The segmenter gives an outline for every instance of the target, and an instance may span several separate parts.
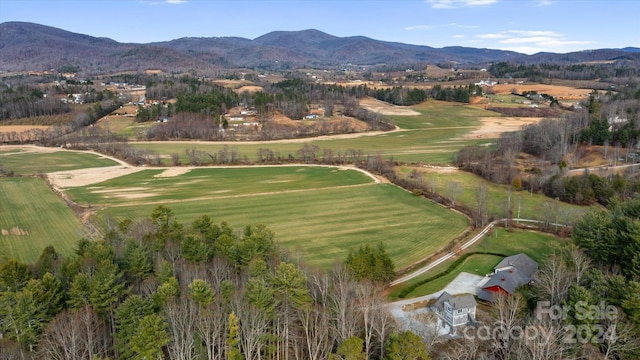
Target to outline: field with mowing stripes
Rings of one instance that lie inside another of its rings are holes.
[[[96,154],[68,151],[34,151],[26,147],[20,149],[12,148],[0,148],[0,162],[4,169],[13,171],[14,173],[24,175],[45,173],[59,171],[119,165],[117,163],[109,159]]]
[[[274,167],[174,168],[170,170],[135,168],[133,173],[86,186],[75,184],[62,186],[70,197],[79,204],[92,206],[97,209],[92,218],[98,229],[104,229],[108,221],[140,218],[148,215],[159,204],[171,206],[179,221],[187,224],[203,214],[209,215],[217,222],[226,221],[235,228],[261,223],[270,227],[283,247],[313,266],[330,267],[334,262],[343,260],[349,250],[366,243],[374,245],[384,242],[398,270],[432,254],[467,230],[468,220],[463,216],[388,184],[379,183],[362,172],[331,167],[295,166]],[[317,156],[323,156],[323,149],[331,149],[334,155],[352,150],[362,150],[362,155],[379,154],[386,159],[434,164],[449,164],[460,147],[475,143],[487,144],[494,140],[464,136],[481,127],[481,118],[501,116],[478,107],[431,100],[410,108],[420,114],[413,116],[388,116],[401,130],[369,136],[350,135],[332,138],[285,141],[234,143],[191,142],[133,143],[134,147],[154,150],[168,166],[172,154],[178,153],[183,164],[189,162],[185,150],[194,148],[214,155],[225,146],[237,150],[240,158],[255,160],[259,148],[268,148],[281,158],[296,157],[303,143],[315,144],[321,149]],[[18,174],[31,174],[110,166],[117,164],[98,155],[67,151],[37,153],[28,148],[0,149],[0,164]],[[501,212],[500,197],[505,190],[492,186],[492,212]],[[29,198],[38,193],[26,187],[15,187],[15,199]],[[460,203],[473,203],[473,192],[469,184],[460,196]],[[108,126],[123,132],[128,126],[124,120],[114,119]],[[62,246],[70,249],[80,236],[65,236]],[[29,259],[40,252],[29,248],[18,258]],[[40,240],[58,246],[60,239],[50,239],[45,234]],[[42,209],[43,217],[49,217],[54,210]],[[452,178],[437,179],[440,187]],[[45,186],[49,196],[56,196]]]
[[[249,196],[275,192],[293,192],[310,189],[331,188],[372,183],[373,179],[360,171],[344,170],[334,167],[280,166],[282,167],[244,167],[222,168],[184,168],[184,173],[168,176],[163,169],[145,170],[89,186],[69,189],[67,191],[77,203],[88,205],[120,206],[133,203],[138,204],[142,203],[173,202],[198,199],[205,200],[213,198]]]
[[[77,241],[86,235],[80,222],[71,209],[58,197],[50,189],[43,179],[35,177],[18,177],[14,178],[0,178],[0,242],[0,257],[8,256],[30,264],[36,261],[45,247],[49,245],[54,245],[56,251],[62,254],[70,254]]]
[[[465,231],[468,223],[464,217],[389,184],[379,184],[359,171],[322,167],[297,167],[287,167],[207,169],[202,167],[174,177],[155,177],[161,170],[149,170],[82,188],[68,189],[69,193],[76,201],[104,206],[96,215],[96,221],[104,225],[108,219],[120,220],[148,216],[156,205],[163,204],[172,208],[179,221],[187,223],[204,214],[211,216],[217,222],[226,221],[232,226],[239,229],[245,225],[262,223],[268,225],[276,234],[277,241],[295,256],[301,256],[309,265],[327,268],[337,261],[343,261],[349,249],[368,243],[372,245],[384,242],[397,268],[402,268],[429,255]]]
[[[334,154],[351,149],[362,150],[364,154],[380,154],[387,158],[393,157],[395,160],[439,164],[451,163],[454,154],[462,147],[474,143],[488,143],[488,139],[462,139],[462,136],[480,127],[479,118],[502,116],[499,114],[472,106],[430,100],[410,108],[421,113],[415,116],[388,116],[403,130],[372,136],[365,136],[348,139],[309,140],[308,143],[316,145],[323,149],[332,149]],[[183,142],[181,143],[133,143],[134,147],[152,150],[164,156],[167,166],[169,154],[178,153],[185,164],[188,160],[184,150],[195,148],[204,152],[217,153],[225,145],[217,143]],[[239,151],[240,157],[255,160],[258,148],[268,148],[284,159],[290,154],[297,157],[296,151],[303,145],[298,142],[274,142],[231,143],[226,145]]]

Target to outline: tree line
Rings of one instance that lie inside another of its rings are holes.
[[[22,118],[52,117],[56,115],[68,114],[73,111],[73,107],[60,99],[61,97],[73,101],[71,94],[83,94],[83,103],[101,103],[107,101],[114,102],[118,101],[117,95],[107,89],[99,91],[94,88],[91,82],[80,83],[72,81],[55,85],[45,85],[33,79],[19,77],[6,79],[0,86],[0,121],[5,121]],[[49,77],[39,79],[39,81],[52,81]]]
[[[440,354],[440,359],[488,359],[495,360],[518,359],[637,359],[640,355],[640,259],[640,223],[638,219],[639,199],[633,199],[611,205],[607,208],[595,208],[578,221],[573,228],[572,241],[541,261],[532,282],[519,288],[511,295],[497,295],[488,314],[479,314],[481,326],[460,331],[466,335],[451,341],[435,340],[429,345],[431,350]]]
[[[461,149],[455,157],[456,165],[497,183],[510,184],[516,181],[524,188],[534,191],[542,191],[549,196],[577,204],[589,204],[597,202],[606,205],[613,196],[629,197],[638,187],[638,182],[633,177],[632,171],[627,175],[614,175],[603,178],[587,171],[582,177],[566,177],[565,173],[572,166],[572,159],[584,153],[585,146],[596,145],[602,147],[604,156],[612,165],[617,163],[621,157],[625,161],[631,161],[637,156],[640,142],[640,106],[635,99],[639,93],[639,88],[637,84],[622,92],[603,94],[594,91],[584,105],[584,109],[566,113],[562,117],[553,119],[544,119],[538,123],[526,125],[519,131],[502,134],[493,147],[473,145]],[[529,166],[523,169],[518,167],[518,159],[523,153],[533,156],[535,160],[529,162]]]
[[[205,214],[189,224],[179,223],[171,208],[158,205],[149,216],[138,220],[111,221],[100,241],[80,240],[72,256],[64,257],[56,253],[53,247],[46,248],[37,262],[28,266],[9,258],[0,262],[0,358],[97,359],[294,359],[401,359],[411,345],[415,358],[428,359],[425,345],[414,333],[399,331],[383,304],[382,283],[365,275],[358,280],[345,264],[337,262],[331,270],[321,271],[307,268],[277,247],[274,233],[265,225],[250,225],[241,230],[231,228],[226,222],[216,223]],[[365,263],[372,253],[366,249],[362,254],[350,253],[350,262]],[[377,258],[389,259],[380,245],[374,252]]]
[[[638,74],[638,70],[636,66],[630,66],[623,61],[606,64],[566,64],[568,65],[550,63],[532,64],[518,64],[506,62],[498,62],[493,64],[488,68],[488,72],[494,77],[503,78],[526,78],[530,81],[537,82],[541,82],[547,79],[588,80],[620,78],[635,78]]]

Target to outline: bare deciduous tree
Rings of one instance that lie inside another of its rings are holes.
[[[445,193],[451,203],[451,206],[455,206],[457,198],[460,195],[462,191],[462,187],[460,183],[455,181],[448,182],[445,188]]]
[[[554,254],[546,258],[535,277],[535,285],[539,288],[541,297],[549,300],[552,305],[559,305],[566,299],[569,289],[575,278],[575,274],[567,267],[566,263],[562,257],[556,254]]]
[[[105,324],[89,306],[76,310],[66,310],[56,316],[49,324],[44,332],[41,336],[37,353],[39,358],[43,358],[57,360],[91,360],[106,356],[107,344],[103,341],[108,330]]]
[[[488,189],[486,183],[481,182],[478,186],[476,190],[476,227],[482,227],[487,223],[488,219],[488,197],[489,199],[488,193]]]
[[[569,263],[572,269],[571,273],[575,275],[575,282],[578,286],[581,282],[582,278],[586,272],[591,266],[591,261],[589,257],[585,254],[583,250],[574,245],[572,245],[565,250],[566,256]]]
[[[359,321],[356,315],[357,309],[354,303],[355,293],[355,282],[343,265],[338,265],[332,270],[333,290],[330,299],[336,330],[336,339],[339,344],[351,337],[356,336]]]
[[[269,320],[265,311],[240,299],[236,299],[234,306],[234,310],[240,322],[240,347],[246,360],[260,359],[263,351],[266,345],[265,338],[268,332],[269,324]]]
[[[495,328],[492,334],[492,350],[499,359],[509,359],[514,358],[513,354],[517,354],[519,350],[520,345],[515,334],[522,328],[523,322],[523,312],[524,302],[522,297],[518,292],[510,295],[500,293],[494,298],[493,311],[494,324]]]
[[[196,334],[196,327],[198,311],[198,305],[185,294],[183,293],[179,298],[171,300],[165,307],[164,311],[166,316],[165,317],[172,340],[167,347],[170,358],[176,360],[190,360],[198,358],[195,350]]]

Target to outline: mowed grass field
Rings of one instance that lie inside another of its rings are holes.
[[[414,168],[422,173],[424,184],[431,183],[435,185],[435,192],[450,197],[448,188],[453,181],[459,184],[460,190],[456,198],[456,202],[474,210],[477,206],[477,194],[481,183],[486,187],[488,198],[488,211],[495,218],[506,218],[509,205],[509,186],[492,183],[477,175],[462,171],[443,171],[411,166],[396,166],[396,172],[407,179]],[[513,218],[519,217],[525,219],[543,219],[544,212],[553,210],[552,221],[561,223],[572,224],[587,211],[589,207],[569,204],[548,197],[542,194],[532,193],[524,189],[517,191],[511,191],[510,204]]]
[[[149,215],[156,206],[163,204],[173,209],[178,221],[187,224],[202,215],[209,215],[217,222],[225,221],[239,230],[246,225],[265,224],[275,232],[278,243],[295,257],[312,266],[327,268],[344,259],[350,249],[357,249],[360,245],[384,243],[397,268],[405,267],[433,253],[464,232],[469,223],[465,217],[390,184],[375,183],[371,178],[358,171],[324,167],[288,166],[284,167],[220,168],[199,168],[182,175],[171,177],[156,177],[161,170],[148,170],[120,178],[81,188],[69,189],[68,193],[78,202],[103,206],[94,219],[98,224],[105,224],[107,220],[137,219]]]
[[[36,261],[46,246],[53,245],[58,253],[69,255],[74,247],[81,238],[87,235],[84,231],[81,223],[73,212],[58,196],[54,194],[43,179],[35,177],[16,177],[14,178],[0,178],[0,257],[11,257],[26,263],[31,263]]]
[[[153,122],[137,123],[133,117],[114,115],[110,115],[99,120],[95,125],[107,130],[108,130],[119,135],[126,136],[132,139],[136,138],[138,134],[143,132],[155,125]]]
[[[500,117],[500,114],[469,105],[430,100],[410,108],[421,114],[414,116],[389,116],[389,118],[403,130],[372,136],[364,136],[347,139],[342,138],[318,140],[309,139],[308,143],[316,145],[321,149],[332,149],[335,155],[338,151],[343,153],[349,149],[362,150],[364,154],[380,155],[400,161],[436,164],[447,164],[452,162],[454,154],[462,147],[474,143],[486,143],[491,141],[486,139],[463,139],[462,136],[480,127],[479,117]],[[184,150],[193,148],[210,153],[216,153],[226,145],[218,143],[187,142],[173,143],[155,143],[132,143],[137,148],[152,150],[164,156],[166,164],[169,165],[169,155],[173,153],[179,154],[183,163],[189,162]],[[242,159],[246,156],[249,160],[255,160],[258,149],[267,147],[284,159],[290,154],[294,157],[303,144],[298,142],[274,142],[258,142],[225,144],[231,148],[236,149]]]
[[[188,200],[246,196],[270,194],[274,192],[296,192],[310,189],[333,188],[374,183],[373,179],[362,172],[353,170],[346,170],[335,167],[309,166],[285,166],[259,167],[184,168],[184,173],[167,176],[164,169],[154,169],[144,170],[89,186],[68,189],[67,193],[77,202],[84,205],[120,206],[129,204],[178,202]]]
[[[15,174],[24,175],[38,174],[59,171],[87,168],[113,166],[119,164],[112,160],[96,154],[71,151],[55,151],[49,152],[33,151],[25,147],[18,149],[9,147],[7,148],[0,147],[0,162],[5,170],[13,171]]]

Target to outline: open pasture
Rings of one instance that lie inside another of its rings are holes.
[[[373,179],[360,171],[339,169],[335,167],[297,166],[283,166],[279,167],[183,168],[183,172],[174,172],[169,169],[154,169],[144,170],[92,185],[68,189],[67,193],[77,202],[84,205],[122,206],[131,203],[141,203],[176,202],[188,200],[227,197],[240,197],[281,192],[293,192],[314,189],[331,188],[369,184],[373,183]]]
[[[121,115],[110,115],[100,119],[95,125],[103,129],[108,130],[119,135],[134,139],[156,124],[153,122],[146,122],[140,123],[136,122],[134,117]]]
[[[398,173],[408,177],[414,168],[421,172],[425,184],[432,183],[435,187],[435,191],[449,198],[455,193],[457,202],[470,209],[475,209],[477,205],[477,195],[480,185],[485,184],[487,192],[489,214],[495,218],[506,218],[509,201],[509,186],[492,183],[479,176],[452,168],[417,168],[409,166],[396,167]],[[527,219],[542,219],[543,215],[552,216],[551,222],[570,223],[574,222],[589,208],[561,202],[537,193],[531,193],[525,189],[518,191],[511,191],[511,197],[510,201],[512,216]],[[452,183],[459,183],[459,191],[452,190]]]
[[[50,126],[42,125],[0,125],[0,139],[12,139],[31,140],[35,138],[37,133],[47,130],[51,127]]]
[[[12,257],[22,262],[31,263],[36,261],[46,246],[53,245],[58,253],[69,255],[79,239],[87,235],[84,231],[81,223],[71,209],[57,196],[53,193],[44,180],[36,177],[16,177],[14,178],[0,178],[0,232],[0,257]]]
[[[464,146],[474,143],[488,143],[488,139],[474,139],[464,138],[464,135],[482,126],[478,118],[502,116],[496,113],[473,106],[431,100],[409,108],[420,115],[403,116],[395,115],[389,117],[401,130],[370,136],[362,136],[358,134],[348,137],[300,140],[293,141],[287,140],[238,143],[194,142],[166,143],[132,143],[137,148],[152,150],[162,155],[168,166],[170,154],[174,153],[179,154],[183,163],[189,162],[184,150],[193,149],[215,154],[226,146],[237,151],[242,159],[256,160],[258,148],[266,148],[271,150],[282,158],[286,158],[290,155],[296,156],[303,143],[317,145],[321,150],[318,156],[322,156],[323,150],[328,149],[333,151],[334,156],[350,149],[361,150],[364,155],[371,154],[402,161],[441,164],[450,163],[455,153]]]
[[[513,92],[522,93],[526,91],[535,91],[541,94],[548,94],[557,98],[560,100],[583,100],[588,98],[589,94],[593,91],[593,87],[575,88],[575,81],[572,86],[566,85],[536,84],[500,84],[493,86],[493,91],[497,94],[509,94]]]
[[[335,262],[345,258],[349,250],[364,244],[384,243],[397,268],[405,267],[433,253],[464,232],[469,223],[465,217],[389,184],[376,183],[369,177],[357,171],[323,167],[285,167],[208,169],[194,169],[186,174],[165,178],[153,177],[161,171],[147,170],[90,186],[67,190],[76,201],[104,206],[95,216],[96,223],[103,225],[110,219],[118,221],[148,216],[157,205],[163,204],[172,208],[178,220],[186,224],[205,214],[210,216],[217,222],[226,221],[235,228],[261,223],[269,226],[276,234],[277,241],[294,256],[299,256],[310,265],[328,268]],[[132,199],[122,199],[118,194],[135,187],[144,189],[132,190]],[[152,196],[144,197],[148,191]]]
[[[0,147],[0,162],[4,169],[13,171],[15,174],[26,175],[45,173],[59,171],[79,169],[112,166],[119,164],[111,160],[98,154],[70,151],[48,148],[40,148],[33,146],[15,147],[9,146],[7,147]]]

